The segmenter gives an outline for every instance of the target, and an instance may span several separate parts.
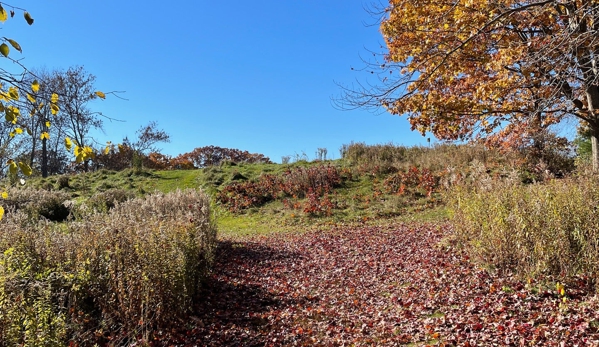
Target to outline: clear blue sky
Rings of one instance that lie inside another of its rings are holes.
[[[208,1],[202,0],[142,1],[18,0],[7,4],[26,8],[36,21],[28,27],[20,13],[2,25],[2,35],[17,40],[23,48],[23,63],[30,68],[64,69],[79,64],[97,77],[96,87],[104,92],[122,91],[127,101],[112,97],[90,104],[92,109],[126,122],[105,122],[105,134],[94,134],[98,140],[120,142],[124,136],[134,137],[135,130],[153,120],[171,135],[171,143],[159,145],[165,154],[175,155],[208,145],[235,148],[264,154],[278,163],[283,156],[305,153],[312,160],[318,148],[328,148],[329,157],[338,158],[340,146],[354,141],[372,144],[392,142],[405,145],[426,144],[426,139],[411,131],[405,118],[384,114],[376,115],[365,110],[341,111],[332,107],[331,98],[340,95],[340,90],[336,83],[351,84],[357,79],[364,81],[365,76],[350,69],[364,66],[361,59],[369,57],[368,49],[379,50],[383,41],[377,27],[365,25],[374,21],[364,8],[370,3],[359,0],[302,0]]]

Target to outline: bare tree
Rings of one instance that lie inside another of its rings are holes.
[[[159,150],[156,146],[157,143],[164,142],[170,142],[170,136],[163,130],[157,128],[158,124],[154,121],[152,121],[146,125],[139,128],[136,132],[137,136],[137,140],[135,142],[131,142],[128,138],[123,139],[123,143],[127,145],[140,155],[145,154],[149,152],[159,152]]]
[[[88,73],[81,67],[72,67],[66,70],[59,70],[49,71],[42,69],[35,70],[23,80],[23,85],[29,85],[35,80],[40,81],[40,87],[36,95],[37,101],[27,103],[26,108],[33,117],[20,120],[31,136],[29,144],[30,153],[29,158],[30,165],[38,164],[43,177],[64,171],[67,165],[68,157],[64,144],[64,137],[68,136],[80,147],[89,146],[93,140],[89,136],[90,129],[102,127],[101,113],[93,112],[87,106],[89,102],[97,97],[94,91],[95,76]],[[58,96],[60,105],[59,110],[53,109],[50,101],[54,93]]]
[[[65,71],[56,71],[53,77],[57,80],[58,86],[58,93],[60,100],[60,116],[63,117],[65,133],[73,139],[78,146],[83,147],[92,145],[93,139],[88,136],[91,129],[102,129],[102,124],[101,113],[91,111],[88,107],[88,103],[98,97],[95,93],[94,84],[96,77],[86,71],[81,66],[71,67]],[[84,164],[86,172],[88,168],[87,161]]]

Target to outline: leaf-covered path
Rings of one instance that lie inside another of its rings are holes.
[[[279,235],[233,241],[222,241],[219,247],[214,273],[206,287],[203,301],[193,318],[170,336],[170,345],[191,346],[401,346],[599,346],[599,304],[583,279],[566,285],[564,300],[554,287],[531,281],[520,282],[514,278],[492,274],[471,262],[466,255],[453,249],[448,242],[441,242],[451,231],[449,226],[428,224],[417,226],[400,225],[379,227],[366,226],[297,235]]]

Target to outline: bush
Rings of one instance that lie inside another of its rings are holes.
[[[65,189],[70,187],[70,180],[69,176],[65,175],[62,175],[58,177],[57,181],[58,189]]]
[[[8,199],[0,200],[0,204],[6,209],[16,211],[22,211],[27,215],[29,220],[35,222],[41,217],[43,217],[51,221],[64,221],[70,215],[70,206],[68,203],[70,195],[66,193],[58,191],[36,190],[28,188],[12,188],[7,191],[8,195]]]
[[[304,209],[307,214],[319,214],[323,211],[329,215],[334,204],[328,199],[321,199],[332,192],[334,188],[340,186],[343,179],[342,172],[336,167],[329,165],[321,165],[310,167],[299,167],[288,169],[281,175],[264,174],[260,176],[256,182],[250,181],[235,181],[225,186],[218,194],[217,199],[231,211],[238,212],[253,207],[257,207],[278,198],[289,197],[296,199],[309,197],[309,201]]]
[[[216,230],[210,219],[209,198],[201,192],[189,190],[148,196],[144,199],[133,199],[116,206],[107,214],[92,214],[82,221],[57,224],[43,220],[32,226],[22,222],[28,218],[23,212],[8,213],[0,223],[0,346],[50,346],[81,345],[128,345],[141,337],[148,342],[153,330],[183,318],[199,295],[199,286],[209,269],[216,241]]]
[[[116,204],[124,202],[134,197],[133,193],[129,191],[122,189],[115,188],[117,189],[110,189],[103,192],[98,193],[89,198],[86,202],[86,204],[91,210],[104,213],[107,212],[116,206]]]
[[[528,275],[540,273],[558,276],[586,273],[594,277],[599,274],[599,222],[596,217],[597,209],[599,205],[599,178],[595,176],[578,176],[570,178],[550,181],[544,184],[523,185],[517,180],[495,180],[482,186],[455,186],[450,196],[450,205],[454,209],[453,218],[457,234],[461,240],[470,245],[472,252],[487,263],[500,268],[515,270]]]
[[[431,147],[416,146],[412,147],[398,146],[391,144],[367,145],[363,143],[352,143],[341,148],[342,158],[357,169],[360,174],[368,174],[378,176],[383,176],[401,171],[406,171],[413,167],[417,167],[435,172],[440,172],[445,170],[450,166],[459,170],[470,166],[472,162],[477,161],[490,166],[513,166],[520,159],[520,155],[516,153],[501,153],[497,150],[486,148],[482,145],[476,144],[455,145],[451,144],[437,144]]]
[[[384,180],[383,185],[387,193],[398,194],[400,195],[405,194],[416,195],[421,194],[430,197],[436,189],[438,185],[439,179],[432,174],[430,170],[426,169],[419,170],[417,167],[413,167],[405,172],[398,172],[389,176]]]

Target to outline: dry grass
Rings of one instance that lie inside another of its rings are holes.
[[[599,200],[599,179],[597,175],[581,173],[565,179],[551,179],[541,183],[525,185],[515,178],[494,178],[481,173],[478,177],[473,178],[471,183],[458,185],[453,188],[450,194],[449,204],[453,210],[453,221],[460,239],[470,245],[473,252],[486,263],[502,269],[513,269],[523,275],[532,276],[539,274],[558,276],[588,275],[595,276],[599,273],[599,222],[596,217]]]
[[[471,162],[476,161],[495,166],[513,166],[518,159],[515,155],[508,156],[495,150],[488,149],[481,145],[467,145],[437,144],[430,147],[417,146],[411,147],[399,146],[392,144],[368,145],[361,143],[352,143],[342,148],[343,159],[347,160],[353,167],[364,168],[382,174],[399,171],[405,171],[413,167],[426,168],[432,171],[441,171],[451,167],[461,169],[469,166]]]
[[[63,346],[73,341],[81,345],[103,344],[110,340],[117,345],[125,345],[148,336],[153,329],[172,323],[187,313],[193,300],[198,298],[200,283],[208,271],[216,241],[216,230],[210,218],[209,198],[195,189],[164,194],[150,195],[143,199],[134,199],[118,204],[107,213],[96,213],[91,208],[82,220],[60,223],[54,223],[44,219],[34,224],[24,211],[8,213],[0,223],[0,340],[0,346]]]

